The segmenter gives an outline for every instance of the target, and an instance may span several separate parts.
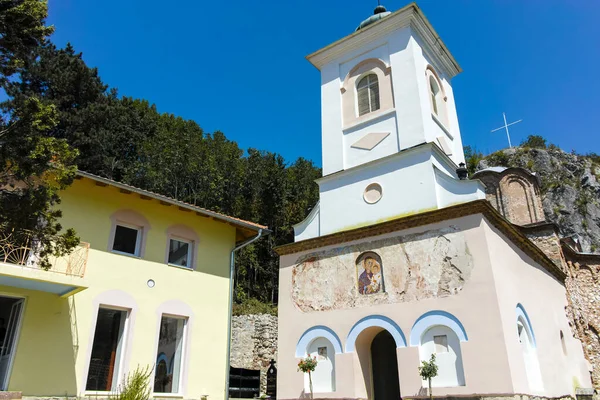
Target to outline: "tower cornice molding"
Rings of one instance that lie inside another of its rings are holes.
[[[326,64],[364,45],[372,42],[396,30],[409,27],[417,33],[424,45],[424,51],[435,60],[435,64],[441,66],[445,75],[452,78],[463,71],[440,38],[416,3],[412,3],[380,20],[329,45],[307,56],[308,61],[320,70]]]

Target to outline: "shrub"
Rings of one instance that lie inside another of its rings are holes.
[[[526,140],[523,141],[520,146],[522,147],[531,148],[546,149],[547,147],[546,138],[545,140],[542,136],[536,135],[529,135]]]
[[[253,298],[245,299],[241,303],[233,305],[233,315],[239,315],[262,314],[277,315],[277,306],[269,303],[264,303],[257,299]]]
[[[130,372],[126,377],[123,383],[119,386],[115,395],[110,398],[114,400],[148,400],[151,394],[150,379],[153,369],[149,365],[143,368],[139,366],[133,371]]]

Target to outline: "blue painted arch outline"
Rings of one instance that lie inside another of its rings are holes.
[[[336,354],[342,354],[342,347],[341,342],[339,338],[335,332],[329,328],[325,326],[319,325],[310,328],[303,333],[298,342],[296,347],[295,356],[298,357],[306,357],[306,351],[311,342],[318,338],[324,338],[328,340],[333,346]]]
[[[463,325],[458,318],[448,312],[440,310],[433,310],[421,315],[416,321],[411,329],[410,340],[410,346],[412,347],[419,346],[423,335],[429,328],[436,326],[445,326],[452,330],[457,336],[461,342],[468,341],[468,337]]]
[[[533,348],[537,348],[535,335],[529,317],[522,304],[518,303],[516,307],[516,321],[519,321],[519,319],[522,319],[527,330],[531,339],[532,344]]]
[[[345,352],[355,352],[355,342],[360,333],[364,330],[371,327],[378,327],[386,330],[391,334],[395,341],[397,348],[406,347],[406,339],[401,329],[394,321],[387,317],[380,315],[373,315],[362,318],[352,328],[349,333],[346,341]]]

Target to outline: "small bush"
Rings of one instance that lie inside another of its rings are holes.
[[[241,315],[262,314],[277,315],[277,306],[269,303],[264,303],[259,300],[252,298],[243,301],[239,304],[233,304],[233,315]]]
[[[536,135],[529,135],[526,140],[523,141],[520,146],[522,147],[529,148],[545,149],[547,148],[547,144],[546,139],[545,140],[542,136]]]
[[[119,387],[115,395],[110,397],[113,400],[148,400],[151,394],[150,379],[153,370],[150,366],[142,367],[138,366],[135,370],[130,372],[126,377],[123,383]]]

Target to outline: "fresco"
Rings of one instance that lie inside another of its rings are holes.
[[[470,278],[473,267],[473,261],[463,233],[455,225],[443,228],[414,234],[401,235],[313,252],[300,257],[292,269],[291,297],[296,307],[304,312],[344,309],[382,304],[390,304],[439,297],[451,296],[461,291]]]

